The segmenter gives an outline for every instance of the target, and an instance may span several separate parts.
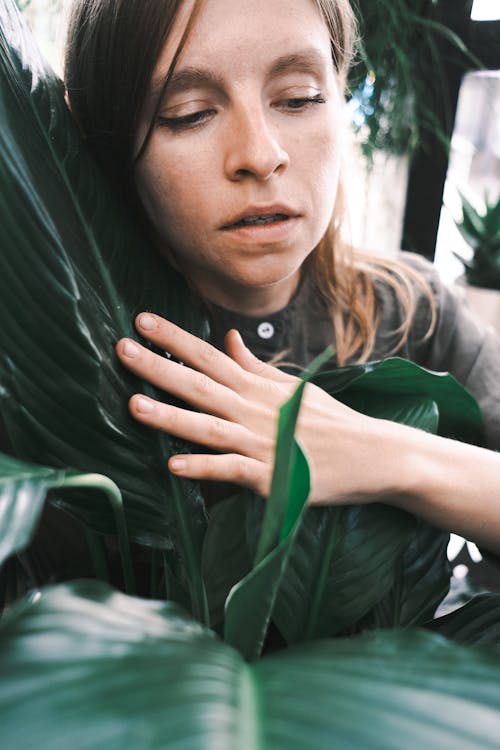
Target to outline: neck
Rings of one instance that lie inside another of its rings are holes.
[[[190,275],[190,279],[200,295],[207,301],[225,309],[248,316],[259,317],[271,314],[284,308],[290,301],[298,286],[301,272],[297,271],[289,277],[273,284],[251,287],[241,284],[233,283],[229,285],[220,280],[214,283],[208,283],[204,280],[197,279]]]

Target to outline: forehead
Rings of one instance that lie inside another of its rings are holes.
[[[243,72],[258,71],[270,65],[274,59],[307,51],[312,59],[327,61],[331,59],[329,32],[324,20],[314,0],[203,0],[177,65],[177,69],[187,66],[217,68],[235,76]],[[156,65],[155,78],[166,74],[183,35],[195,4],[195,0],[184,0],[173,27]]]

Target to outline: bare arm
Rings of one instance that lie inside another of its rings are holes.
[[[445,529],[457,532],[495,552],[500,552],[500,454],[431,435],[409,427],[371,418],[350,409],[313,385],[307,385],[297,427],[297,436],[311,468],[311,490],[309,502],[313,504],[367,503],[382,500],[407,510]],[[268,494],[272,476],[278,410],[298,386],[299,380],[257,360],[243,344],[236,331],[229,332],[226,341],[228,356],[158,316],[138,315],[137,326],[141,334],[188,365],[184,366],[157,355],[129,339],[117,344],[117,353],[124,365],[143,378],[192,405],[195,411],[177,408],[136,394],[130,399],[130,410],[133,416],[145,424],[217,450],[217,454],[182,455],[170,458],[169,469],[179,475],[193,478],[233,482],[250,488],[263,497]]]

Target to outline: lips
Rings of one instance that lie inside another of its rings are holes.
[[[237,227],[263,225],[274,223],[274,222],[287,220],[289,217],[284,214],[265,214],[267,215],[262,215],[246,217],[235,223],[231,226]]]
[[[292,218],[296,218],[299,214],[286,207],[280,206],[258,207],[249,207],[249,208],[225,222],[220,228],[224,230],[246,227],[271,225],[278,222],[282,222]]]

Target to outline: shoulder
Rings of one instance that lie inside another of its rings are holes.
[[[404,357],[432,370],[451,371],[463,383],[467,378],[467,374],[483,342],[486,332],[483,326],[475,320],[454,288],[444,283],[434,265],[423,257],[410,252],[400,252],[388,267],[395,283],[387,283],[383,278],[375,281],[379,306],[379,321],[376,356],[388,356],[389,353]],[[388,351],[388,342],[393,345],[398,341],[397,335],[406,327],[407,335],[396,350]]]
[[[392,258],[387,260],[387,270],[392,277],[399,280],[413,290],[413,292],[419,296],[428,296],[429,289],[436,294],[441,294],[444,286],[439,273],[433,263],[424,257],[415,253],[406,251],[401,251]],[[380,284],[375,279],[375,283],[382,293],[389,294],[392,286],[385,283]]]
[[[444,283],[433,264],[422,257],[408,252],[401,252],[396,259],[397,266],[414,292],[415,306],[408,339],[402,347],[395,353],[434,371],[449,372],[473,394],[478,402],[484,418],[486,446],[500,450],[500,380],[498,376],[500,369],[500,339],[476,319],[453,288]],[[404,322],[404,312],[396,291],[387,284],[376,281],[377,292],[380,296],[381,308],[379,331],[377,337],[377,358],[388,355],[383,351],[387,339],[394,341],[394,328]],[[430,292],[435,312],[435,323],[429,332],[430,310],[429,292],[425,292],[425,285]]]

